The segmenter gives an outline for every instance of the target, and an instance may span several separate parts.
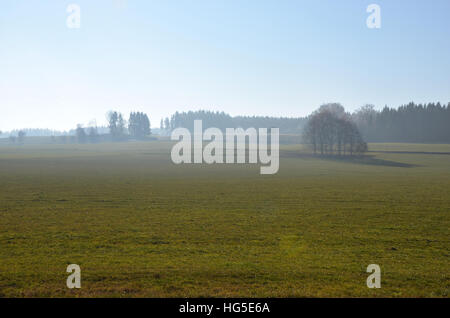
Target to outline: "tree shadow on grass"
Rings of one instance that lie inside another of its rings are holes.
[[[409,154],[434,155],[450,155],[450,152],[433,152],[415,151],[368,151],[368,153],[376,153],[395,154]]]
[[[336,155],[321,155],[309,153],[289,151],[280,151],[280,157],[289,158],[296,158],[313,159],[340,162],[358,164],[366,165],[383,166],[392,167],[409,168],[418,167],[419,165],[410,164],[377,158],[373,155],[359,155],[355,156],[343,155],[340,156]]]

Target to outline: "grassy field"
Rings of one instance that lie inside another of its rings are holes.
[[[312,158],[295,145],[282,146],[279,174],[259,175],[259,165],[173,165],[170,159],[170,144],[162,142],[86,145],[46,145],[0,146],[0,297],[76,296],[151,297],[317,297],[448,297],[450,281],[450,145],[371,144],[368,158],[349,160]],[[80,264],[82,272],[82,289],[70,291],[66,286],[66,266],[71,263]],[[371,263],[380,264],[382,271],[381,289],[368,289],[366,267]]]

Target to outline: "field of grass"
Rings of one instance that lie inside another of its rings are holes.
[[[298,145],[282,146],[279,174],[259,175],[259,165],[173,165],[170,159],[170,142],[146,142],[87,145],[46,145],[0,146],[0,297],[98,297],[102,296],[125,297],[344,297],[448,297],[450,282],[450,145],[371,144],[369,158],[349,160],[320,159],[304,154]],[[82,289],[72,291],[66,287],[66,266],[73,263],[81,265]],[[380,264],[382,289],[368,289],[366,268],[370,264]]]

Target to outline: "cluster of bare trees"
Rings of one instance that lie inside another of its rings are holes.
[[[367,145],[364,141],[356,125],[351,119],[350,115],[346,113],[344,107],[339,104],[327,104],[322,106],[310,116],[304,131],[304,141],[311,146],[315,154],[319,153],[322,155],[352,155],[361,154],[367,151]]]

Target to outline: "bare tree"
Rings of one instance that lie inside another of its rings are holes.
[[[341,155],[348,153],[351,155],[364,153],[367,149],[367,145],[363,140],[356,125],[351,119],[350,115],[346,113],[343,107],[339,104],[327,104],[322,106],[310,116],[304,132],[304,139],[306,143],[311,145],[315,155],[319,150],[321,155],[330,155],[334,154]]]

